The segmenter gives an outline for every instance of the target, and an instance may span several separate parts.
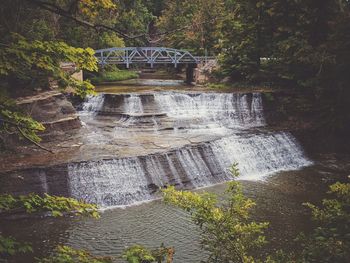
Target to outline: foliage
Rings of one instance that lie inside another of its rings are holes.
[[[35,142],[40,142],[40,138],[37,134],[37,132],[45,131],[45,127],[40,123],[25,115],[18,111],[13,101],[4,97],[0,96],[0,132],[10,134],[18,132],[21,137],[25,137]]]
[[[94,56],[94,51],[89,48],[84,49],[71,47],[63,42],[51,41],[29,41],[23,37],[17,34],[12,34],[11,39],[11,43],[0,49],[0,75],[5,83],[3,85],[29,88],[48,87],[52,81],[57,82],[58,86],[63,89],[69,86],[76,89],[76,93],[83,96],[92,92],[93,86],[88,82],[80,83],[71,77],[71,73],[64,71],[61,67],[61,62],[73,62],[77,68],[92,71],[97,71],[97,60]]]
[[[217,28],[218,22],[221,18],[223,10],[223,1],[206,0],[184,1],[173,1],[169,0],[165,1],[164,8],[162,15],[158,18],[157,25],[160,31],[169,33],[164,36],[163,42],[172,47],[186,49],[193,51],[199,55],[200,54],[204,55],[206,50],[210,53],[214,51],[217,44]]]
[[[61,216],[65,213],[69,213],[71,212],[77,215],[85,215],[90,216],[95,218],[99,218],[99,214],[96,205],[84,203],[72,198],[53,196],[46,194],[42,197],[36,194],[29,194],[16,197],[9,195],[0,195],[0,211],[10,211],[16,209],[24,210],[28,213],[39,212],[50,212],[52,216],[56,217]]]
[[[350,64],[350,2],[341,0],[305,1],[288,0],[284,1],[268,0],[236,0],[234,1],[225,1],[224,16],[218,26],[218,45],[219,57],[224,75],[229,76],[235,81],[243,81],[261,83],[272,83],[286,88],[295,87],[301,92],[312,92],[314,96],[313,104],[319,111],[319,121],[322,127],[322,131],[334,133],[339,132],[346,134],[350,129],[350,118],[344,111],[350,100],[350,91],[346,88],[350,82],[349,74],[345,73]]]
[[[11,237],[5,237],[0,234],[0,257],[11,256],[18,253],[23,253],[32,252],[32,247],[27,243],[22,243],[18,242],[14,239]]]
[[[67,246],[58,246],[55,251],[54,255],[51,256],[43,259],[39,259],[37,263],[109,263],[113,262],[111,257],[99,257],[95,256],[84,250],[77,250]]]
[[[195,224],[199,226],[201,230],[201,245],[209,254],[207,262],[255,262],[252,253],[256,248],[265,244],[265,238],[262,234],[268,223],[258,223],[249,220],[249,212],[254,205],[253,201],[243,196],[241,187],[238,182],[230,182],[226,191],[227,199],[220,203],[215,195],[207,193],[201,194],[185,191],[177,191],[173,186],[163,190],[164,198],[165,202],[176,206],[190,213]],[[234,165],[231,170],[234,175],[239,174],[237,169]]]
[[[77,3],[79,6],[79,10],[81,13],[86,15],[90,17],[96,17],[101,9],[112,9],[112,10],[117,8],[116,4],[112,1],[114,0],[79,0],[81,1],[77,1]]]
[[[46,194],[42,197],[36,194],[32,194],[25,196],[20,196],[16,197],[7,194],[5,195],[0,195],[0,212],[19,210],[23,210],[27,213],[42,212],[50,212],[52,216],[57,217],[63,216],[66,213],[72,213],[78,215],[90,216],[94,218],[99,218],[99,213],[96,205],[84,203],[72,198],[52,196]],[[82,263],[87,262],[103,263],[108,262],[108,258],[96,258],[87,252],[79,250],[75,250],[69,247],[63,246],[57,248],[57,252],[54,256],[44,259],[39,262],[53,262],[57,263],[80,262]],[[10,237],[5,237],[0,234],[0,256],[3,257],[13,256],[15,254],[20,253],[33,252],[29,243],[21,243]]]
[[[148,263],[153,262],[156,260],[155,259],[150,251],[149,251],[142,246],[138,245],[135,245],[125,250],[123,254],[123,258],[127,260],[130,263]]]
[[[147,37],[146,37],[151,29],[151,27],[155,18],[142,0],[121,0],[119,3],[120,8],[120,12],[116,24],[123,32],[127,32],[129,35],[136,36],[141,36],[136,38],[125,39],[126,45],[129,46],[148,46],[149,44]]]
[[[301,257],[304,262],[336,262],[343,263],[348,262],[350,255],[350,184],[340,183],[339,182],[330,186],[329,194],[335,197],[331,199],[324,199],[322,202],[322,206],[319,207],[313,204],[308,203],[304,204],[312,211],[312,220],[315,222],[316,226],[310,235],[302,234],[296,240],[302,244],[302,250]]]
[[[12,0],[14,1],[4,0],[0,8],[0,32],[1,36],[0,55],[0,134],[15,134],[37,144],[40,140],[36,133],[45,129],[42,125],[29,117],[21,113],[10,98],[14,98],[33,94],[36,90],[44,90],[57,86],[63,90],[68,87],[72,88],[78,95],[85,96],[93,92],[93,85],[88,81],[79,81],[71,77],[73,72],[64,71],[61,67],[62,63],[67,62],[75,63],[76,70],[82,70],[97,71],[97,61],[91,48],[75,48],[55,38],[57,27],[52,21],[52,16],[46,11],[35,8],[28,1]],[[82,15],[92,17],[102,8],[111,8],[115,5],[109,0],[103,0],[95,1],[86,0],[82,1],[70,1],[72,10],[74,3]],[[62,3],[66,1],[49,1],[48,5]],[[0,140],[4,140],[3,135]]]
[[[72,62],[76,64],[77,69],[84,69],[92,71],[97,70],[96,60],[93,49],[73,48],[62,42],[50,41],[30,41],[17,34],[12,34],[10,43],[0,48],[0,89],[2,95],[0,97],[0,118],[4,123],[0,128],[1,133],[17,134],[31,141],[36,142],[40,141],[37,132],[45,130],[43,126],[28,116],[22,114],[5,94],[9,94],[13,96],[18,96],[18,93],[28,93],[28,91],[40,88],[47,88],[55,82],[61,90],[69,87],[73,88],[78,95],[85,96],[93,92],[93,85],[88,81],[79,81],[71,77],[72,72],[66,72],[61,67],[61,62]]]
[[[166,262],[169,263],[173,262],[173,258],[174,250],[173,248],[168,248],[166,247],[162,244],[160,247],[154,250],[149,250],[144,247],[139,245],[135,245],[125,250],[122,257],[130,263],[148,263],[155,262],[159,263],[163,262],[166,257]]]
[[[125,70],[115,70],[117,71],[107,72],[102,72],[97,76],[95,76],[91,78],[91,82],[94,84],[99,84],[105,82],[111,82],[125,80],[137,78],[138,76],[137,72],[133,71]]]

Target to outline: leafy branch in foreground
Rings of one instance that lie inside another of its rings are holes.
[[[153,250],[149,250],[144,247],[140,245],[135,245],[125,250],[122,257],[130,263],[150,263],[155,262],[159,263],[164,262],[165,258],[167,263],[172,263],[173,261],[174,249],[170,247],[166,247],[162,244],[159,248]]]
[[[312,220],[316,223],[316,227],[310,235],[300,234],[297,241],[301,243],[303,248],[301,255],[303,262],[335,262],[342,263],[349,262],[350,256],[350,183],[340,183],[338,182],[330,186],[329,194],[335,197],[331,199],[323,199],[321,207],[308,203],[303,204],[310,208],[312,213]]]
[[[221,203],[217,199],[215,195],[207,193],[200,194],[187,191],[177,191],[173,186],[163,190],[164,198],[165,202],[176,206],[190,213],[195,224],[199,226],[201,230],[201,245],[209,254],[207,262],[223,262],[227,263],[232,262],[254,262],[254,258],[251,255],[252,250],[265,244],[265,239],[262,233],[269,223],[258,223],[249,220],[249,211],[254,205],[253,201],[243,196],[241,187],[238,182],[230,182],[227,189],[228,199]],[[237,171],[233,168],[234,172]]]
[[[101,257],[95,256],[84,250],[77,250],[67,246],[58,246],[55,251],[54,255],[51,256],[43,259],[39,259],[37,263],[111,263],[113,258],[109,257]]]
[[[7,194],[5,195],[0,195],[0,213],[6,211],[20,211],[24,210],[26,213],[43,212],[50,212],[52,216],[57,217],[63,216],[66,213],[72,213],[76,215],[89,216],[95,218],[99,218],[99,214],[97,206],[93,204],[84,203],[72,198],[53,196],[46,194],[42,197],[36,194],[31,194],[24,196],[24,195],[16,197]],[[78,262],[83,263],[87,262],[100,263],[107,263],[112,261],[105,258],[94,257],[87,252],[80,250],[75,250],[72,248],[64,246],[59,246],[56,251],[55,255],[46,259],[39,261],[44,263],[49,262],[61,263]],[[5,237],[0,234],[0,257],[8,257],[18,253],[33,252],[29,243],[21,243],[10,237]]]
[[[45,126],[40,123],[18,111],[13,100],[0,96],[0,134],[2,133],[10,135],[17,133],[20,139],[25,139],[34,144],[42,149],[51,152],[53,152],[39,144],[41,140],[37,133],[45,130]]]
[[[74,88],[78,95],[84,96],[93,92],[93,87],[90,82],[84,81],[78,81],[71,77],[71,73],[64,71],[61,67],[62,62],[73,62],[79,70],[97,71],[97,60],[94,56],[94,50],[90,48],[77,48],[70,46],[63,42],[55,41],[48,41],[30,40],[18,34],[11,33],[8,43],[0,48],[0,75],[6,84],[11,87],[15,85],[21,88],[37,88],[41,87],[48,88],[53,81],[56,81],[58,86],[63,89],[69,87]]]
[[[22,243],[18,242],[14,239],[11,237],[5,237],[0,234],[0,256],[4,255],[5,256],[10,256],[19,253],[23,253],[32,252],[32,247],[27,243]]]
[[[336,183],[330,186],[328,194],[332,195],[333,199],[323,199],[321,207],[310,203],[303,204],[311,209],[312,219],[316,225],[310,234],[301,233],[295,240],[297,246],[301,247],[301,250],[289,253],[282,251],[270,254],[267,258],[252,257],[253,250],[260,247],[266,243],[262,232],[269,225],[265,223],[259,223],[249,220],[249,211],[255,203],[243,196],[241,187],[238,182],[230,182],[227,190],[228,198],[219,203],[216,195],[207,193],[200,194],[187,191],[177,191],[173,186],[163,190],[165,202],[176,206],[190,213],[195,224],[201,228],[201,240],[202,248],[210,254],[206,262],[227,263],[251,263],[255,262],[278,263],[306,263],[310,262],[327,263],[331,262],[346,263],[350,257],[350,183]],[[233,166],[231,172],[236,175],[238,174],[237,167]],[[260,254],[255,251],[254,255]]]
[[[8,38],[8,43],[0,46],[0,134],[14,134],[27,140],[45,150],[50,151],[38,144],[41,140],[36,133],[45,130],[44,126],[38,122],[27,116],[19,111],[14,102],[9,99],[9,95],[15,91],[26,94],[40,88],[47,89],[55,84],[62,90],[68,87],[72,88],[76,94],[83,97],[94,92],[94,86],[88,81],[78,81],[72,77],[72,72],[66,72],[61,67],[62,62],[73,62],[78,70],[83,69],[90,71],[97,71],[97,61],[91,48],[75,48],[70,46],[63,42],[53,41],[48,41],[30,40],[18,34],[12,33]]]
[[[23,210],[28,213],[39,212],[50,212],[52,216],[57,217],[62,216],[66,213],[73,213],[76,215],[81,215],[90,216],[94,218],[99,218],[99,214],[97,205],[85,203],[72,198],[61,197],[44,194],[44,196],[40,196],[36,194],[30,194],[25,196],[24,195],[16,197],[9,195],[0,195],[0,212],[4,211]]]

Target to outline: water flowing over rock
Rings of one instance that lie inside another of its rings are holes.
[[[245,127],[243,128],[263,126],[265,123],[262,110],[262,102],[260,94],[254,93],[250,99],[247,94],[208,93],[196,94],[193,95],[177,93],[169,93],[165,94],[159,93],[154,95],[156,103],[158,104],[162,112],[166,112],[168,116],[179,119],[202,119],[203,123],[213,122],[221,124],[231,128],[237,127]],[[251,100],[249,104],[249,99]]]
[[[109,140],[125,136],[127,154],[123,154],[117,158],[77,163],[73,163],[68,166],[70,193],[74,197],[98,204],[104,207],[132,204],[154,199],[159,188],[174,184],[177,188],[186,189],[204,187],[234,179],[229,171],[231,164],[237,163],[241,174],[239,179],[250,180],[259,180],[278,171],[298,169],[313,163],[304,156],[301,146],[289,132],[270,132],[264,131],[265,122],[261,94],[201,93],[160,92],[152,94],[101,94],[96,97],[90,97],[83,106],[82,118],[91,118],[95,126],[90,129],[93,135],[89,140],[108,145],[108,140],[101,139],[103,132],[96,128],[95,122],[105,122],[107,117],[115,132]],[[137,151],[142,148],[150,148],[158,146],[160,150],[144,151]],[[150,140],[153,144],[143,144],[138,148],[140,143]],[[165,141],[169,141],[166,146],[158,145]],[[191,141],[198,137],[195,143]]]
[[[102,108],[104,101],[104,94],[100,94],[96,96],[90,95],[88,96],[86,101],[84,103],[82,108],[83,110],[83,112],[92,112],[96,113]]]

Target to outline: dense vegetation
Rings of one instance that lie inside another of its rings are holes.
[[[96,205],[84,203],[72,198],[52,196],[46,194],[42,197],[35,194],[24,195],[16,197],[6,194],[4,195],[0,195],[0,215],[6,214],[9,215],[20,212],[29,213],[40,213],[55,217],[60,217],[72,214],[78,216],[88,216],[96,219],[100,216]],[[77,250],[64,246],[59,246],[55,254],[51,257],[39,261],[42,262],[60,262],[64,263],[75,262],[90,262],[101,263],[112,262],[107,258],[98,258],[91,255],[87,252],[82,250]],[[0,231],[0,261],[5,262],[14,255],[20,253],[27,253],[34,252],[30,244],[18,241],[11,237],[3,236]]]
[[[346,0],[287,0],[283,1],[269,0],[189,0],[179,1],[161,0],[133,1],[119,0],[3,0],[0,6],[0,97],[1,137],[3,142],[4,134],[17,134],[24,138],[37,142],[39,138],[34,134],[45,129],[17,112],[10,98],[33,93],[56,85],[61,88],[72,87],[82,96],[92,92],[93,87],[89,81],[78,82],[60,68],[60,62],[74,62],[80,70],[97,71],[97,66],[92,49],[115,46],[140,46],[159,45],[187,49],[199,54],[211,54],[220,57],[221,68],[217,75],[221,77],[230,76],[232,81],[239,81],[277,85],[290,89],[298,88],[298,92],[311,94],[313,106],[320,118],[322,130],[346,134],[350,127],[350,116],[346,113],[350,98],[348,69],[350,65],[350,3]]]
[[[81,83],[71,78],[69,74],[60,69],[60,62],[74,62],[78,68],[93,71],[97,70],[96,62],[91,48],[98,48],[114,46],[133,46],[160,45],[191,50],[199,54],[212,54],[220,56],[221,69],[218,75],[222,77],[230,76],[233,81],[240,81],[280,85],[287,88],[299,88],[300,92],[311,93],[315,107],[328,131],[348,132],[350,120],[346,108],[350,100],[349,88],[350,78],[347,72],[350,65],[350,3],[346,0],[309,0],[305,1],[293,0],[278,1],[274,0],[211,0],[179,1],[161,0],[147,1],[101,0],[97,1],[81,0],[3,0],[0,7],[0,33],[1,37],[0,54],[0,115],[2,120],[1,133],[14,133],[36,142],[40,140],[34,133],[45,129],[34,122],[30,121],[16,111],[9,97],[16,97],[47,89],[54,84],[63,89],[69,86],[75,88],[76,92],[83,96],[92,92],[93,86],[87,81]]]

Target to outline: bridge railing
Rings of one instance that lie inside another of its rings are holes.
[[[99,64],[103,66],[109,64],[124,64],[128,68],[130,64],[142,64],[140,63],[150,64],[152,68],[154,64],[174,64],[175,68],[179,64],[195,64],[206,63],[208,60],[215,59],[214,57],[207,57],[193,56],[189,51],[160,47],[126,47],[122,48],[110,48],[98,50],[95,51],[95,56],[97,57]]]

